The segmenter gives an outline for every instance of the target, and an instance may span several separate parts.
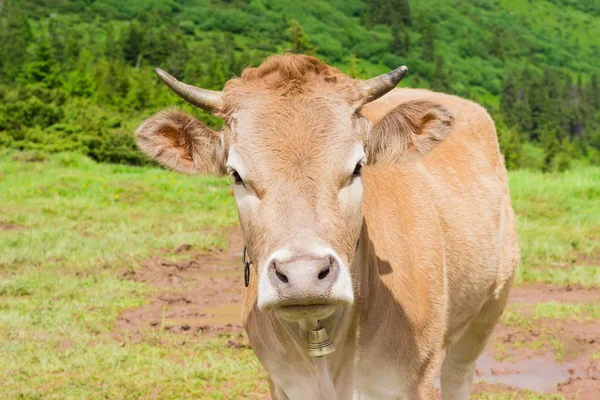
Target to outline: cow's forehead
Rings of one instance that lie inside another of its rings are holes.
[[[344,161],[352,151],[356,142],[361,140],[361,132],[355,126],[356,118],[347,104],[316,97],[290,97],[255,101],[240,107],[231,124],[231,142],[242,159],[249,167],[276,172],[282,170],[292,173],[302,172],[307,173],[322,173],[336,169],[335,165],[344,165]]]

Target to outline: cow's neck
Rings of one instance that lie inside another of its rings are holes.
[[[335,388],[337,387],[338,395],[347,388],[351,387],[356,359],[358,333],[361,329],[360,325],[361,315],[369,312],[366,308],[377,294],[373,287],[378,284],[377,266],[370,267],[369,243],[368,236],[364,226],[352,267],[353,279],[356,284],[355,289],[355,302],[353,306],[341,308],[324,320],[319,321],[320,327],[325,328],[329,337],[335,344],[337,349],[334,353],[321,357],[310,358],[306,352],[308,331],[315,328],[310,324],[303,324],[295,322],[288,322],[275,317],[277,320],[276,325],[283,329],[294,343],[302,357],[314,376],[314,383],[319,386],[319,392],[323,399],[336,399]]]

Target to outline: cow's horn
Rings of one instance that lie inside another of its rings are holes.
[[[192,104],[198,107],[211,112],[223,110],[223,105],[222,92],[209,90],[200,88],[180,82],[168,73],[156,67],[155,72],[159,77],[169,88],[183,99]]]
[[[407,66],[402,66],[387,73],[361,82],[360,87],[364,94],[364,104],[373,101],[391,91],[401,81],[408,71]]]

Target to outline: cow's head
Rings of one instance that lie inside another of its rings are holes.
[[[210,91],[183,84],[161,70],[156,70],[160,77],[170,88],[187,101],[225,119],[224,130],[213,131],[193,117],[176,110],[162,112],[145,121],[136,132],[138,146],[152,158],[168,168],[187,173],[228,173],[232,178],[241,226],[250,255],[258,274],[258,307],[263,311],[274,309],[286,320],[323,319],[341,305],[351,305],[354,300],[351,265],[363,223],[363,168],[374,163],[394,163],[426,153],[449,132],[450,117],[444,108],[424,102],[398,108],[374,126],[360,114],[360,107],[393,89],[406,73],[406,67],[401,67],[387,74],[364,81],[352,79],[312,57],[293,55],[271,57],[258,68],[245,69],[241,77],[229,80],[223,92]]]

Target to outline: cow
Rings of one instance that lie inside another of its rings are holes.
[[[444,400],[468,399],[476,364],[505,306],[520,256],[504,161],[499,150],[495,125],[483,107],[462,98],[420,89],[394,89],[407,71],[406,66],[367,80],[354,79],[313,57],[289,54],[272,56],[255,68],[246,68],[239,77],[230,78],[222,92],[202,89],[179,81],[160,69],[155,70],[164,83],[183,99],[225,120],[223,129],[215,132],[193,117],[176,109],[162,111],[143,122],[136,132],[137,144],[149,157],[167,168],[189,174],[230,174],[246,249],[247,286],[242,293],[242,320],[254,352],[268,373],[272,399],[435,399],[435,379],[441,368],[441,393]]]

